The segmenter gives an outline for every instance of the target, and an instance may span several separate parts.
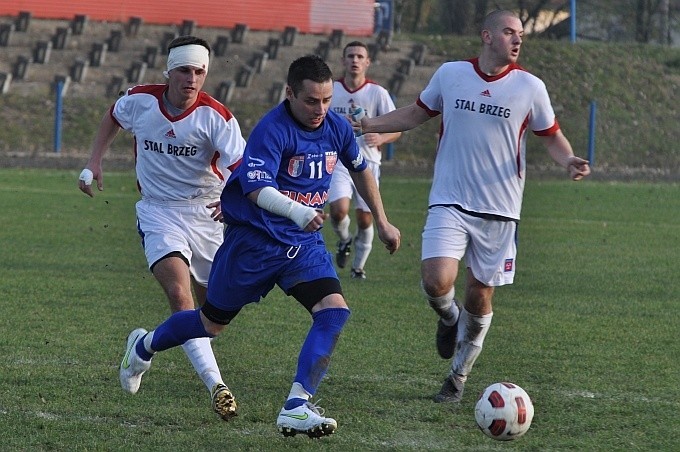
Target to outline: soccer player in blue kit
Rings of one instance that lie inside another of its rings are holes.
[[[338,159],[349,169],[355,184],[373,214],[380,239],[391,254],[400,247],[400,232],[387,219],[376,183],[358,148],[352,128],[348,119],[329,110],[333,91],[332,71],[320,57],[309,55],[295,60],[289,67],[285,100],[265,115],[251,133],[245,149],[242,164],[231,175],[221,197],[224,219],[228,226],[223,243],[215,256],[208,284],[207,300],[199,310],[176,312],[150,333],[139,327],[128,336],[126,353],[120,367],[121,382],[139,383],[144,372],[149,369],[153,354],[179,345],[192,338],[216,336],[235,318],[243,306],[260,300],[277,285],[306,308],[314,320],[298,356],[297,372],[287,399],[277,418],[278,430],[286,436],[302,433],[312,437],[321,437],[334,433],[338,423],[310,401],[327,371],[334,347],[343,328],[350,315],[330,253],[326,249],[320,229],[327,217],[323,212],[334,167]],[[232,396],[233,415],[236,415],[236,403]]]

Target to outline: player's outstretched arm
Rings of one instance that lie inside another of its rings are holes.
[[[368,169],[360,172],[349,172],[356,186],[359,193],[369,206],[377,228],[379,237],[391,254],[398,250],[400,246],[400,231],[388,221],[377,185],[371,172]]]
[[[560,130],[554,135],[540,137],[543,141],[549,153],[553,160],[568,171],[572,180],[577,181],[589,175],[591,171],[587,160],[574,155],[572,148],[568,140]]]
[[[400,132],[412,129],[426,122],[430,117],[425,110],[415,103],[399,108],[383,115],[370,118],[364,116],[360,122],[352,121],[353,128],[358,129],[362,133],[383,133]]]
[[[93,143],[91,156],[85,168],[81,173],[79,177],[79,189],[90,197],[94,196],[91,185],[94,179],[97,181],[97,187],[99,191],[103,191],[103,177],[102,164],[103,158],[116,136],[120,129],[118,125],[111,116],[108,110],[103,117]]]

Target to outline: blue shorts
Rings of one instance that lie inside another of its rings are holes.
[[[315,243],[298,246],[286,245],[249,226],[231,225],[226,230],[224,242],[217,251],[212,266],[208,283],[207,299],[210,305],[224,311],[235,311],[250,303],[257,302],[264,297],[277,285],[288,295],[291,288],[298,284],[317,280],[323,278],[339,279],[331,257],[322,239]]]

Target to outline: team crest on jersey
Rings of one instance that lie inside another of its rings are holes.
[[[328,174],[332,174],[336,165],[337,161],[337,153],[333,151],[330,151],[325,153],[325,161],[326,171]]]
[[[164,136],[167,138],[176,138],[176,136],[173,129],[171,129],[167,131]]]
[[[288,169],[288,174],[292,177],[297,177],[301,175],[303,168],[304,161],[305,157],[303,156],[294,156],[289,160]]]
[[[514,267],[514,259],[510,258],[505,260],[504,271],[507,272],[512,272]]]

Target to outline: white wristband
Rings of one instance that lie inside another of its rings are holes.
[[[291,199],[281,193],[273,187],[265,187],[260,190],[257,199],[257,205],[262,208],[273,213],[286,217],[290,219],[303,229],[311,222],[318,213],[314,208],[306,206]]]
[[[93,181],[93,175],[92,171],[86,168],[87,169],[83,169],[79,177],[79,180],[83,181],[86,185],[91,185]]]

